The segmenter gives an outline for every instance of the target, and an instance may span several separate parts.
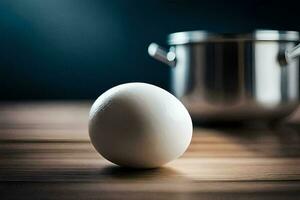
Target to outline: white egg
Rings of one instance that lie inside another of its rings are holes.
[[[151,168],[158,167],[181,156],[185,151],[191,142],[193,127],[191,118],[187,110],[178,99],[168,92],[156,86],[144,83],[127,83],[111,88],[100,96],[94,103],[90,111],[89,122],[89,133],[91,141],[96,150],[106,159],[118,165],[122,166],[138,168]]]

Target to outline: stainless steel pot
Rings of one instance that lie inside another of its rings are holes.
[[[262,30],[247,34],[217,34],[200,31],[182,32],[170,34],[168,38],[168,44],[171,46],[168,52],[154,43],[150,44],[148,49],[148,53],[155,58],[169,65],[171,70],[171,85],[173,94],[179,98],[185,105],[190,112],[194,120],[225,121],[256,120],[273,120],[282,118],[295,110],[298,104],[299,90],[299,61],[297,57],[300,55],[300,45],[296,46],[299,41],[299,33],[291,31],[280,31]]]

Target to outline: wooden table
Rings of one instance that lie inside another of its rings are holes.
[[[87,129],[87,117],[91,102],[28,102],[26,103],[0,103],[0,199],[7,199],[166,199],[269,199],[300,199],[300,124],[297,120],[297,114],[287,123],[273,127],[259,126],[237,127],[233,126],[208,128],[202,127],[195,127],[192,143],[186,153],[180,158],[159,169],[147,170],[132,170],[119,167],[103,159],[93,148],[89,141]]]

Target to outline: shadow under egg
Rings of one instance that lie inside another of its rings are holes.
[[[175,169],[167,166],[157,168],[145,169],[140,169],[123,167],[115,165],[111,165],[113,166],[107,166],[103,168],[98,173],[102,175],[100,176],[105,176],[106,178],[110,178],[118,180],[128,180],[141,181],[145,181],[149,180],[154,181],[175,180],[173,179],[176,178],[185,179],[185,178],[182,173],[181,173]]]

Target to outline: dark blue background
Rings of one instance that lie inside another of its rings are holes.
[[[153,41],[166,45],[165,40],[168,33],[179,31],[201,29],[219,32],[244,32],[259,28],[287,30],[300,30],[300,13],[294,1],[282,1],[278,2],[270,1],[224,1],[208,0],[202,1],[180,0],[142,1],[100,0],[0,0],[0,70],[1,100],[48,99],[80,99],[95,98],[105,90],[120,83],[139,81],[152,83],[168,89],[169,78],[168,67],[150,58],[147,54],[147,45]]]

